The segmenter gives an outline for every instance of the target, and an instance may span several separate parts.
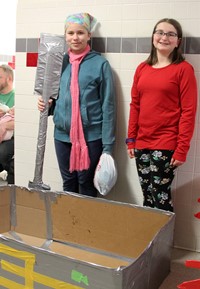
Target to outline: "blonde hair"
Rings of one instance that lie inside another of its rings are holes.
[[[11,66],[5,64],[1,64],[3,65],[0,65],[0,67],[7,75],[8,76],[10,77],[12,81],[14,80],[14,76],[13,69],[12,70]]]

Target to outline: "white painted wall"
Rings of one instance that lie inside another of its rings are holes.
[[[0,32],[1,45],[0,46],[0,55],[13,55],[15,54],[15,50],[16,26],[16,16],[17,0],[9,0],[3,1],[5,0],[0,0],[1,9],[0,26],[1,27]]]

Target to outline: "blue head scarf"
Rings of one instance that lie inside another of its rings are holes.
[[[86,28],[87,31],[90,32],[91,32],[95,25],[97,21],[93,16],[88,13],[76,13],[78,14],[73,14],[68,16],[65,21],[65,30],[67,29],[70,24],[75,24],[73,23],[79,24]]]

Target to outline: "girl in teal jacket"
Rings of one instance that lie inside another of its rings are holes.
[[[115,139],[115,95],[112,71],[109,62],[98,53],[90,49],[88,42],[91,36],[91,31],[97,20],[87,13],[81,13],[68,16],[65,23],[65,31],[66,39],[69,49],[63,60],[63,66],[58,99],[54,101],[51,111],[53,107],[53,118],[55,126],[54,134],[56,154],[63,182],[63,190],[96,197],[97,191],[93,184],[94,174],[100,157],[103,151],[111,155]],[[39,99],[38,107],[41,111],[44,107],[43,100]]]

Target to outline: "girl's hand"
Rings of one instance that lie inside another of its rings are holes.
[[[41,112],[43,112],[45,108],[45,103],[43,99],[42,100],[42,96],[39,96],[38,99],[38,110]],[[51,99],[50,98],[48,102],[49,106],[50,108],[52,104],[52,102],[54,100]]]
[[[184,162],[178,161],[180,160],[174,160],[176,159],[172,158],[170,164],[170,166],[175,167],[181,166]]]
[[[127,149],[128,154],[131,159],[135,157],[134,153],[134,149]]]

